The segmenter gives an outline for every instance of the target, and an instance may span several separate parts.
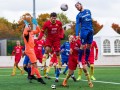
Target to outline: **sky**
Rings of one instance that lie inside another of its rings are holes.
[[[36,0],[36,18],[39,14],[44,13],[49,13],[53,12],[60,13],[62,12],[67,15],[67,16],[70,20],[75,21],[76,16],[78,12],[75,7],[75,3],[79,1],[80,2],[81,2],[85,10],[86,9],[90,9],[92,14],[92,18],[95,20],[97,20],[100,24],[111,23],[111,24],[114,23],[120,24],[120,0]],[[16,23],[24,13],[29,12],[31,14],[33,14],[33,0],[0,0],[0,17],[5,17],[7,19],[11,22],[13,22],[15,20]],[[60,8],[61,4],[62,4],[65,3],[69,6],[67,7],[69,7],[67,11],[63,12]]]

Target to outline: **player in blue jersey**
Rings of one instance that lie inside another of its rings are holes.
[[[79,52],[79,60],[81,63],[81,59],[84,52],[84,48],[83,48],[86,43],[87,45],[87,47],[85,51],[85,56],[86,54],[85,59],[88,66],[89,68],[90,66],[90,65],[88,61],[88,56],[89,58],[91,44],[93,40],[93,27],[91,14],[90,10],[86,9],[85,10],[80,2],[77,2],[75,5],[76,8],[79,12],[76,17],[76,36],[79,37],[79,34],[80,32],[81,44]]]
[[[68,64],[68,60],[70,48],[70,44],[69,41],[67,41],[62,44],[64,45],[61,45],[61,61],[63,66],[65,63],[67,65],[64,71],[63,70],[63,74],[65,74],[65,76],[68,69],[68,65],[67,64]]]

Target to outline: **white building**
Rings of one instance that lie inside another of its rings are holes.
[[[94,36],[94,40],[95,40],[98,46],[99,52],[98,57],[99,57],[98,61],[95,62],[96,65],[120,65],[120,35],[116,32],[114,31],[110,25],[104,25],[102,29]]]

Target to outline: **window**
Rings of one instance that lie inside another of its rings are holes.
[[[110,42],[108,39],[105,39],[103,42],[103,53],[111,53]]]
[[[116,53],[120,53],[120,40],[118,39],[114,41],[114,52]]]

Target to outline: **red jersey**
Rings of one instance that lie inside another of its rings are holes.
[[[78,39],[77,41],[71,42],[70,45],[70,49],[72,49],[73,50],[72,55],[78,56],[78,51],[80,47],[80,41]]]
[[[15,57],[20,56],[21,57],[22,56],[22,52],[23,46],[15,46],[12,52],[12,55],[15,55]]]
[[[35,44],[35,48],[34,46],[35,51],[42,51],[42,49],[44,45],[45,41],[44,43],[44,40],[35,40],[37,39],[34,40]]]
[[[95,41],[93,41],[91,45],[90,54],[89,58],[94,57],[94,56],[97,57],[98,55],[98,49],[97,45]],[[94,53],[94,49],[95,51],[97,53]]]
[[[61,38],[64,32],[63,33],[62,24],[60,21],[56,20],[56,23],[54,24],[49,20],[45,22],[42,28],[42,32],[41,32],[39,37],[40,39],[43,35],[45,30],[47,31],[47,38],[53,38],[51,39]]]

